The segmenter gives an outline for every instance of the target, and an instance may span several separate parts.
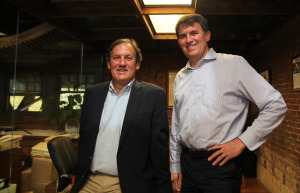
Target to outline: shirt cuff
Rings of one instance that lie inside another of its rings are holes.
[[[170,171],[171,173],[175,173],[180,174],[181,172],[181,170],[180,163],[171,163]]]
[[[254,151],[256,149],[262,144],[258,138],[254,135],[250,134],[252,133],[246,130],[243,134],[238,137],[246,146],[250,151]]]

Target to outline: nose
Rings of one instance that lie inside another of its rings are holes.
[[[125,65],[126,63],[125,57],[121,57],[120,61],[120,65]]]
[[[188,33],[186,37],[186,42],[188,43],[192,42],[192,38]]]

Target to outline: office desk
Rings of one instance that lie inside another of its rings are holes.
[[[1,132],[0,135],[23,135],[22,139],[20,142],[20,147],[7,150],[3,151],[0,151],[0,166],[2,166],[0,169],[0,178],[9,178],[10,174],[10,164],[12,168],[11,177],[11,183],[17,183],[17,193],[20,193],[21,180],[21,176],[22,168],[27,165],[25,159],[26,157],[31,160],[31,155],[32,147],[39,143],[44,141],[47,137],[59,135],[66,134],[64,131],[48,130],[30,130],[22,131],[19,130],[11,132]],[[75,149],[77,149],[78,145],[78,134],[73,133],[69,135],[72,139]],[[30,163],[29,167],[31,167],[31,162]]]
[[[44,141],[47,137],[64,134],[68,134],[67,133],[63,131],[51,130],[15,130],[17,131],[13,131],[14,136],[15,135],[22,135],[23,137],[21,141],[20,142],[20,146],[22,151],[22,155],[25,156],[30,156],[31,154],[32,147],[39,143]],[[71,135],[71,139],[73,140],[75,149],[77,149],[78,145],[78,133],[70,133]],[[12,133],[12,132],[2,132],[1,135],[11,135]]]

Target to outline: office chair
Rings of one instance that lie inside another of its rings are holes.
[[[58,173],[58,184],[57,191],[60,192],[64,190],[72,181],[72,177],[74,176],[75,165],[77,161],[77,153],[73,145],[73,144],[72,140],[68,137],[58,137],[51,139],[47,144],[48,150],[52,161]]]

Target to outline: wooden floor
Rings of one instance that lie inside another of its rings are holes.
[[[256,178],[244,178],[246,183],[242,184],[241,193],[272,193],[266,189]]]

